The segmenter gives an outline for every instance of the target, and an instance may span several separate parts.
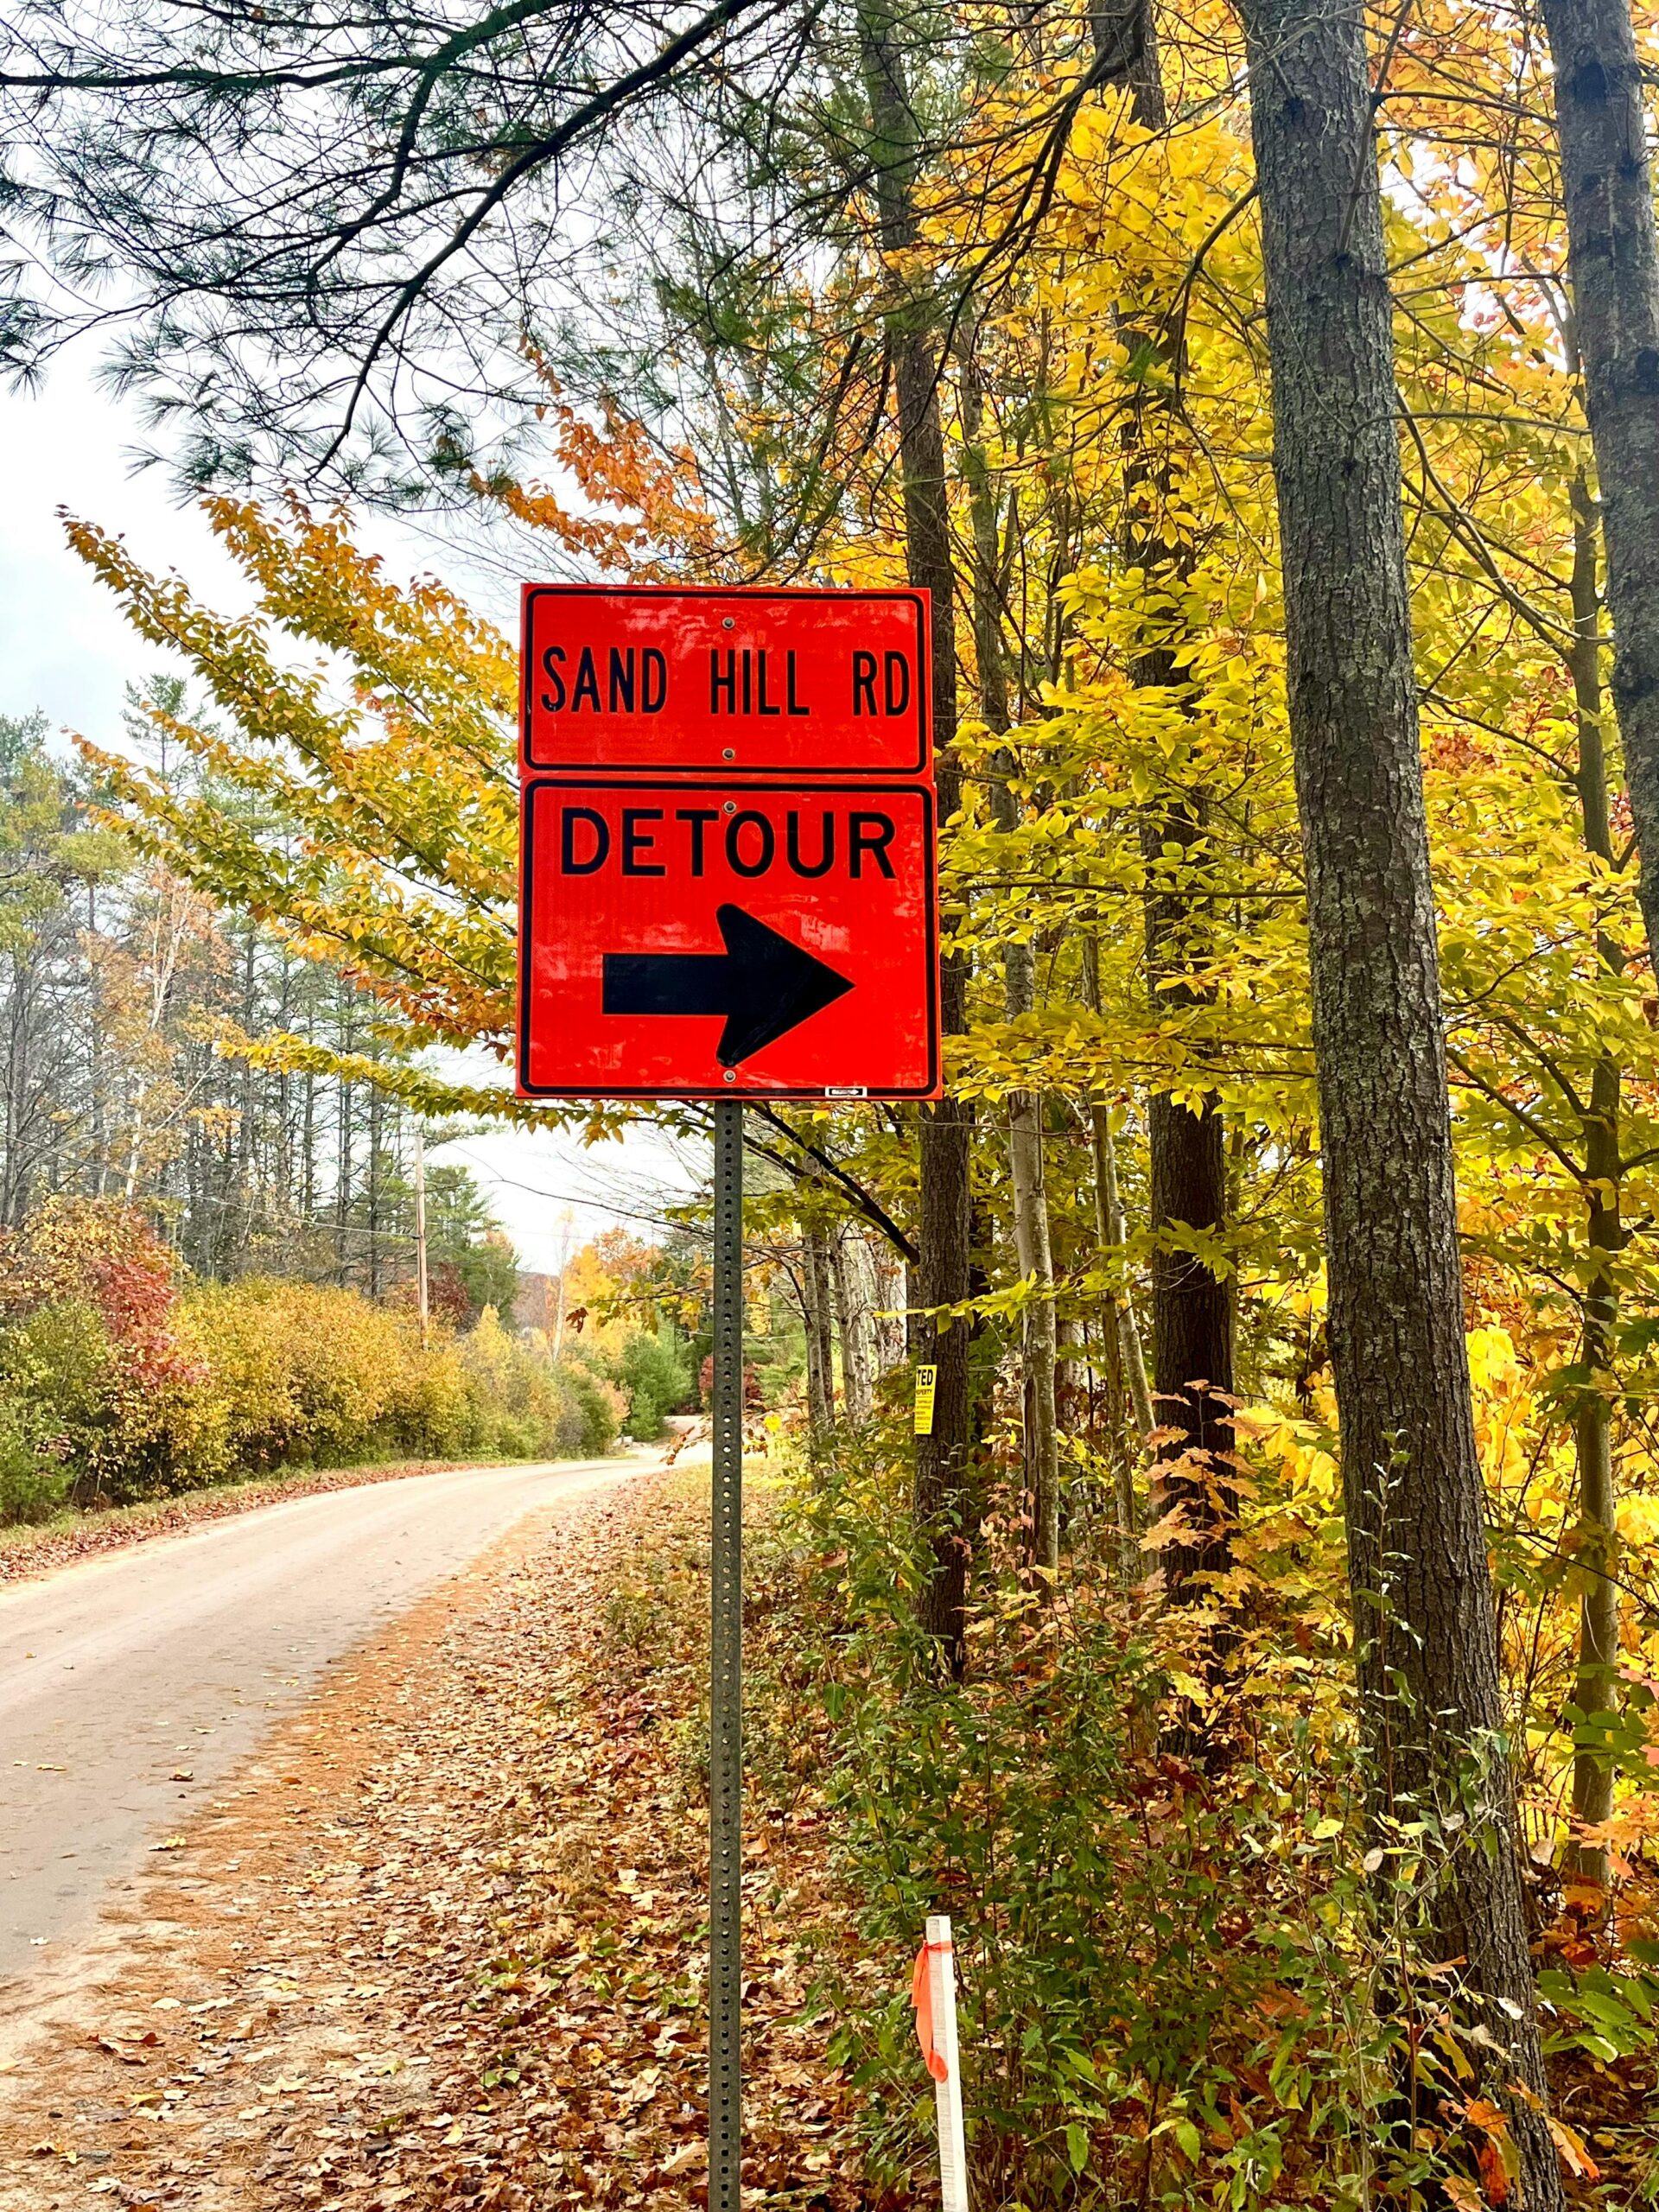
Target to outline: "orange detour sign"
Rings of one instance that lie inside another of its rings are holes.
[[[940,1092],[934,793],[931,752],[929,605],[925,593],[533,587],[524,589],[518,1089],[527,1096],[713,1098],[713,1451],[710,1561],[709,2202],[710,2212],[737,2212],[742,2194],[741,2088],[742,1165],[745,1098],[926,1098]],[[952,2001],[939,2047],[961,2139]],[[944,2169],[945,2212],[967,2212],[958,2160]],[[950,1930],[929,1923],[930,1955]]]
[[[929,609],[925,593],[525,586],[518,1089],[524,1096],[926,1098],[939,1095],[936,817],[929,721]]]
[[[938,1088],[933,793],[927,785],[797,785],[788,789],[714,779],[664,783],[550,776],[524,789],[519,1089],[524,1095],[928,1097]]]

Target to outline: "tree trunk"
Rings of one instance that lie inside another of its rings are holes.
[[[842,1347],[843,1402],[847,1421],[856,1431],[868,1425],[872,1413],[874,1351],[871,1290],[874,1273],[866,1240],[851,1224],[843,1224],[833,1238],[831,1251],[836,1314]]]
[[[1151,0],[1100,0],[1089,14],[1096,64],[1109,80],[1131,88],[1135,119],[1150,130],[1164,128],[1166,111]]]
[[[1659,227],[1656,225],[1642,81],[1628,0],[1544,0],[1543,11],[1552,59],[1567,232],[1567,264],[1586,412],[1600,489],[1606,559],[1605,596],[1613,635],[1612,692],[1623,742],[1632,819],[1642,857],[1638,889],[1649,946],[1659,945]]]
[[[371,1089],[370,1100],[366,1198],[367,1207],[368,1290],[370,1298],[378,1300],[381,1289],[381,1205],[384,1096],[378,1084]]]
[[[1183,1231],[1214,1233],[1224,1227],[1227,1211],[1225,1131],[1218,1103],[1210,1097],[1198,1111],[1164,1091],[1152,1090],[1147,1100],[1155,1430],[1159,1437],[1152,1475],[1154,1517],[1181,1510],[1185,1532],[1160,1550],[1166,1589],[1173,1596],[1198,1593],[1205,1585],[1195,1578],[1224,1575],[1230,1566],[1236,1496],[1226,1472],[1235,1441],[1232,1421],[1233,1310],[1229,1281],[1182,1243]],[[1184,896],[1153,892],[1147,901],[1149,965],[1155,974],[1167,961],[1173,932],[1185,921]],[[1166,839],[1179,834],[1173,813],[1159,825]],[[1179,1002],[1179,988],[1159,994],[1164,1003]]]
[[[1024,1089],[1008,1095],[1010,1186],[1018,1265],[1034,1297],[1020,1318],[1024,1459],[1031,1519],[1029,1553],[1033,1565],[1052,1575],[1059,1564],[1058,1431],[1056,1397],[1057,1339],[1049,1215],[1046,1189],[1041,1095]],[[982,715],[993,732],[1007,734],[1009,715],[999,602],[1000,531],[983,444],[982,395],[972,323],[965,317],[960,351],[963,478],[967,486],[973,544],[972,590],[973,622]],[[1032,944],[1011,942],[1004,949],[1006,1013],[1012,1021],[1034,1011],[1036,998],[1035,958]],[[990,788],[992,815],[1003,836],[1017,830],[1020,817],[1010,785],[1019,766],[1011,749],[1004,747],[994,760]]]
[[[1033,1298],[1021,1316],[1024,1381],[1026,1452],[1032,1519],[1030,1549],[1033,1566],[1052,1576],[1059,1567],[1059,1479],[1056,1378],[1058,1348],[1049,1217],[1045,1177],[1040,1093],[1020,1091],[1009,1097],[1009,1155],[1017,1262],[1023,1280],[1031,1286]],[[1013,1013],[1014,980],[1010,976],[1010,1009]]]
[[[1233,1307],[1228,1281],[1187,1248],[1185,1231],[1217,1232],[1227,1220],[1224,1130],[1218,1102],[1209,1097],[1197,1109],[1164,1091],[1148,1096],[1149,1210],[1153,1234],[1152,1344],[1159,1440],[1152,1473],[1154,1518],[1180,1509],[1187,1533],[1159,1552],[1166,1588],[1173,1596],[1199,1594],[1199,1577],[1223,1574],[1230,1567],[1236,1499],[1226,1471],[1235,1441],[1229,1401],[1233,1387]],[[1191,985],[1169,980],[1188,968],[1207,923],[1206,901],[1183,878],[1208,847],[1206,795],[1198,789],[1170,791],[1143,827],[1147,881],[1144,912],[1148,975],[1157,1007],[1192,1004],[1197,995]],[[1126,569],[1142,572],[1149,587],[1178,582],[1190,572],[1190,549],[1168,524],[1168,467],[1157,446],[1173,427],[1166,399],[1154,380],[1141,379],[1123,428],[1125,512],[1122,555]],[[1094,10],[1091,24],[1097,58],[1112,76],[1130,87],[1135,119],[1150,131],[1166,128],[1168,111],[1147,0],[1121,0]],[[1137,687],[1168,690],[1185,680],[1173,646],[1161,641],[1140,654],[1130,671]],[[1171,351],[1164,332],[1123,327],[1128,346]]]
[[[803,1230],[804,1306],[806,1327],[809,1414],[813,1449],[821,1451],[828,1443],[834,1427],[835,1407],[830,1246],[828,1235],[821,1226],[807,1225]]]
[[[1108,1109],[1096,1101],[1090,1108],[1091,1143],[1095,1170],[1097,1252],[1103,1261],[1124,1251],[1128,1233],[1116,1173],[1115,1142]],[[1145,1364],[1139,1326],[1127,1287],[1114,1295],[1113,1319],[1118,1352],[1135,1425],[1141,1444],[1147,1445],[1156,1422]],[[1139,1517],[1132,1508],[1127,1525],[1132,1530]]]
[[[1090,1104],[1090,1116],[1095,1175],[1097,1250],[1103,1264],[1110,1267],[1122,1253],[1127,1234],[1116,1178],[1115,1146],[1108,1109],[1096,1100]],[[1148,1449],[1155,1421],[1138,1326],[1126,1285],[1113,1295],[1114,1341],[1119,1369],[1141,1446]],[[1139,1579],[1141,1562],[1139,1541],[1142,1521],[1135,1488],[1134,1453],[1125,1446],[1116,1452],[1114,1478],[1121,1578],[1127,1587]]]
[[[1588,1226],[1592,1272],[1584,1295],[1581,1361],[1587,1376],[1579,1397],[1574,1427],[1580,1495],[1576,1562],[1585,1579],[1573,1702],[1584,1715],[1617,1713],[1618,1703],[1619,1609],[1611,1389],[1617,1299],[1611,1264],[1620,1246],[1618,1133],[1619,1074],[1605,1059],[1593,1071],[1586,1162],[1592,1189]],[[1613,1809],[1613,1774],[1607,1757],[1582,1745],[1574,1757],[1572,1809],[1574,1821],[1591,1827],[1608,1820]],[[1606,1853],[1599,1846],[1573,1845],[1568,1862],[1580,1878],[1605,1880]]]
[[[1061,1437],[1077,1434],[1085,1425],[1089,1391],[1089,1356],[1085,1333],[1080,1319],[1062,1312],[1056,1319],[1055,1423]]]
[[[898,409],[900,473],[909,580],[931,595],[932,715],[940,820],[946,823],[961,807],[961,777],[954,750],[957,716],[955,592],[939,388],[941,358],[931,303],[899,294],[887,312],[887,334]],[[933,1544],[934,1570],[918,1597],[918,1616],[956,1671],[963,1662],[969,1549],[972,1533],[970,1468],[972,1427],[969,1323],[958,1319],[941,1325],[924,1313],[914,1330],[915,1357],[938,1368],[932,1432],[917,1440],[913,1510]],[[919,134],[910,97],[901,25],[888,0],[864,0],[857,13],[861,60],[872,122],[872,158],[881,246],[891,257],[912,254],[921,240],[914,202]],[[927,1310],[961,1304],[970,1294],[970,1108],[949,1096],[920,1110],[918,1303]],[[941,1025],[947,1037],[966,1030],[967,962],[962,954],[949,954],[941,963]]]
[[[1562,2203],[1557,2159],[1542,2114],[1508,2088],[1517,2075],[1535,2097],[1543,2090],[1510,1772],[1490,1748],[1503,1721],[1496,1627],[1465,1336],[1436,938],[1424,814],[1402,501],[1391,321],[1363,16],[1315,0],[1244,0],[1256,167],[1262,219],[1278,501],[1286,605],[1289,715],[1306,868],[1313,1033],[1321,1121],[1332,1351],[1338,1399],[1360,1697],[1379,1821],[1433,1816],[1478,1764],[1476,1816],[1453,1838],[1434,1902],[1441,1964],[1462,1960],[1461,1982],[1487,2040],[1477,2061],[1489,2094],[1508,2106],[1529,2212]]]
[[[1580,1496],[1576,1557],[1585,1582],[1573,1702],[1584,1714],[1616,1712],[1618,1705],[1619,1592],[1612,1428],[1614,1387],[1611,1373],[1618,1300],[1612,1260],[1625,1242],[1620,1219],[1623,1166],[1620,1140],[1621,1070],[1605,1056],[1592,1071],[1589,1118],[1585,1128],[1585,1166],[1590,1192],[1587,1233],[1591,1264],[1583,1296],[1582,1363],[1587,1376],[1575,1411],[1574,1431]],[[1581,471],[1572,486],[1574,557],[1571,583],[1574,636],[1571,658],[1578,740],[1578,785],[1585,846],[1610,867],[1615,867],[1602,715],[1600,611],[1596,513],[1588,484]],[[1610,1760],[1582,1744],[1575,1751],[1572,1802],[1574,1821],[1591,1827],[1611,1816],[1614,1776]],[[1566,1862],[1581,1880],[1605,1881],[1606,1851],[1574,1841]],[[1598,959],[1609,976],[1622,976],[1627,965],[1623,948],[1604,930],[1598,934]]]

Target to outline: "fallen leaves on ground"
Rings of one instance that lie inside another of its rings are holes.
[[[26,2212],[86,2202],[263,2212],[340,2200],[365,2209],[706,2203],[702,2128],[706,1833],[699,1647],[707,1503],[676,1476],[539,1518],[340,1670],[153,1877],[126,1966],[75,2005],[5,2083],[0,2137],[0,2207]],[[823,2050],[828,2025],[807,2016],[797,1927],[823,1914],[817,1826],[772,1820],[746,1841],[748,2203],[844,2212],[862,2202],[848,2091]]]

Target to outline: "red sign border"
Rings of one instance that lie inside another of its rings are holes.
[[[928,863],[925,873],[928,1084],[911,1089],[830,1085],[785,1090],[772,1086],[747,1088],[741,1075],[731,1085],[665,1090],[654,1085],[592,1087],[533,1085],[529,1079],[529,1008],[531,974],[534,795],[540,790],[637,791],[641,785],[637,775],[601,773],[526,776],[520,784],[520,829],[518,1021],[515,1045],[517,1096],[527,1098],[639,1098],[706,1100],[722,1098],[856,1103],[865,1100],[926,1101],[942,1096],[936,790],[931,781],[891,777],[852,785],[818,781],[791,785],[787,796],[849,796],[919,795],[924,804],[924,834]],[[777,782],[708,775],[658,774],[652,783],[730,795],[752,792],[775,798],[784,794]]]
[[[849,778],[868,779],[874,774],[891,782],[931,777],[931,592],[912,587],[872,588],[686,585],[613,585],[545,582],[521,585],[519,762],[521,780],[573,773],[599,764],[606,774],[658,781],[718,775],[721,764],[652,763],[632,766],[579,759],[552,762],[537,760],[531,756],[530,710],[532,603],[537,596],[753,599],[844,603],[850,601],[911,601],[917,615],[918,666],[917,718],[918,758],[914,766],[872,770],[859,768],[844,772]],[[799,761],[775,766],[745,762],[743,774],[791,778],[803,772]],[[810,773],[834,776],[837,771],[817,766]]]

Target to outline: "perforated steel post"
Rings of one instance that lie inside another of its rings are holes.
[[[712,1546],[711,1549],[709,2113],[709,2212],[741,2212],[741,2005],[742,1745],[741,1742],[742,1365],[742,1107],[737,1101],[715,1103]]]

